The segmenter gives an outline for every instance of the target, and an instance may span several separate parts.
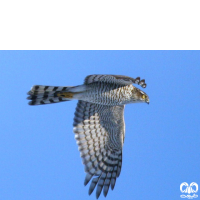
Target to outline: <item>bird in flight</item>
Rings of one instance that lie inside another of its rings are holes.
[[[124,108],[126,104],[135,103],[149,103],[149,98],[146,93],[131,84],[137,84],[144,88],[146,87],[145,79],[141,80],[139,76],[135,79],[127,76],[119,75],[89,75],[84,79],[84,84],[76,86],[54,86],[34,85],[28,93],[29,105],[39,105],[56,103],[73,100],[78,100],[74,118],[73,129],[82,161],[85,167],[86,177],[83,185],[87,185],[91,181],[89,189],[89,196],[96,187],[96,198],[98,199],[102,191],[106,198],[110,186],[113,191],[116,181],[116,179],[120,174],[122,166],[122,152],[125,135]]]

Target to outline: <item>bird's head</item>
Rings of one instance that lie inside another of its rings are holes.
[[[148,95],[144,92],[137,88],[136,89],[133,93],[133,96],[135,100],[135,102],[142,102],[140,103],[144,102],[149,104],[150,101]]]

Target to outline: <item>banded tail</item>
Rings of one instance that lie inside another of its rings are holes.
[[[31,95],[27,97],[28,100],[32,100],[29,103],[29,105],[41,105],[46,104],[57,103],[65,101],[68,101],[73,99],[73,93],[69,92],[69,89],[74,87],[72,87],[52,86],[50,86],[36,85],[31,88],[31,90],[26,94]],[[62,93],[65,93],[65,95],[62,95]]]

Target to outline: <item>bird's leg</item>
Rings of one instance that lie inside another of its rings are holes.
[[[73,98],[74,93],[70,92],[58,92],[57,95],[59,97],[69,98]]]
[[[80,99],[80,98],[85,91],[86,91],[87,87],[86,85],[79,85],[77,86],[69,87],[65,90],[63,91],[59,91],[57,94],[58,97],[61,97],[69,99]]]

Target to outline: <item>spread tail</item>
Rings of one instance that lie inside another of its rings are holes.
[[[73,87],[52,86],[34,85],[28,93],[29,97],[28,95],[27,99],[32,101],[29,101],[29,105],[41,105],[46,104],[57,103],[65,101],[68,101],[73,99],[73,93],[69,91],[71,87],[72,88],[75,88]],[[64,95],[61,94],[64,93]]]

